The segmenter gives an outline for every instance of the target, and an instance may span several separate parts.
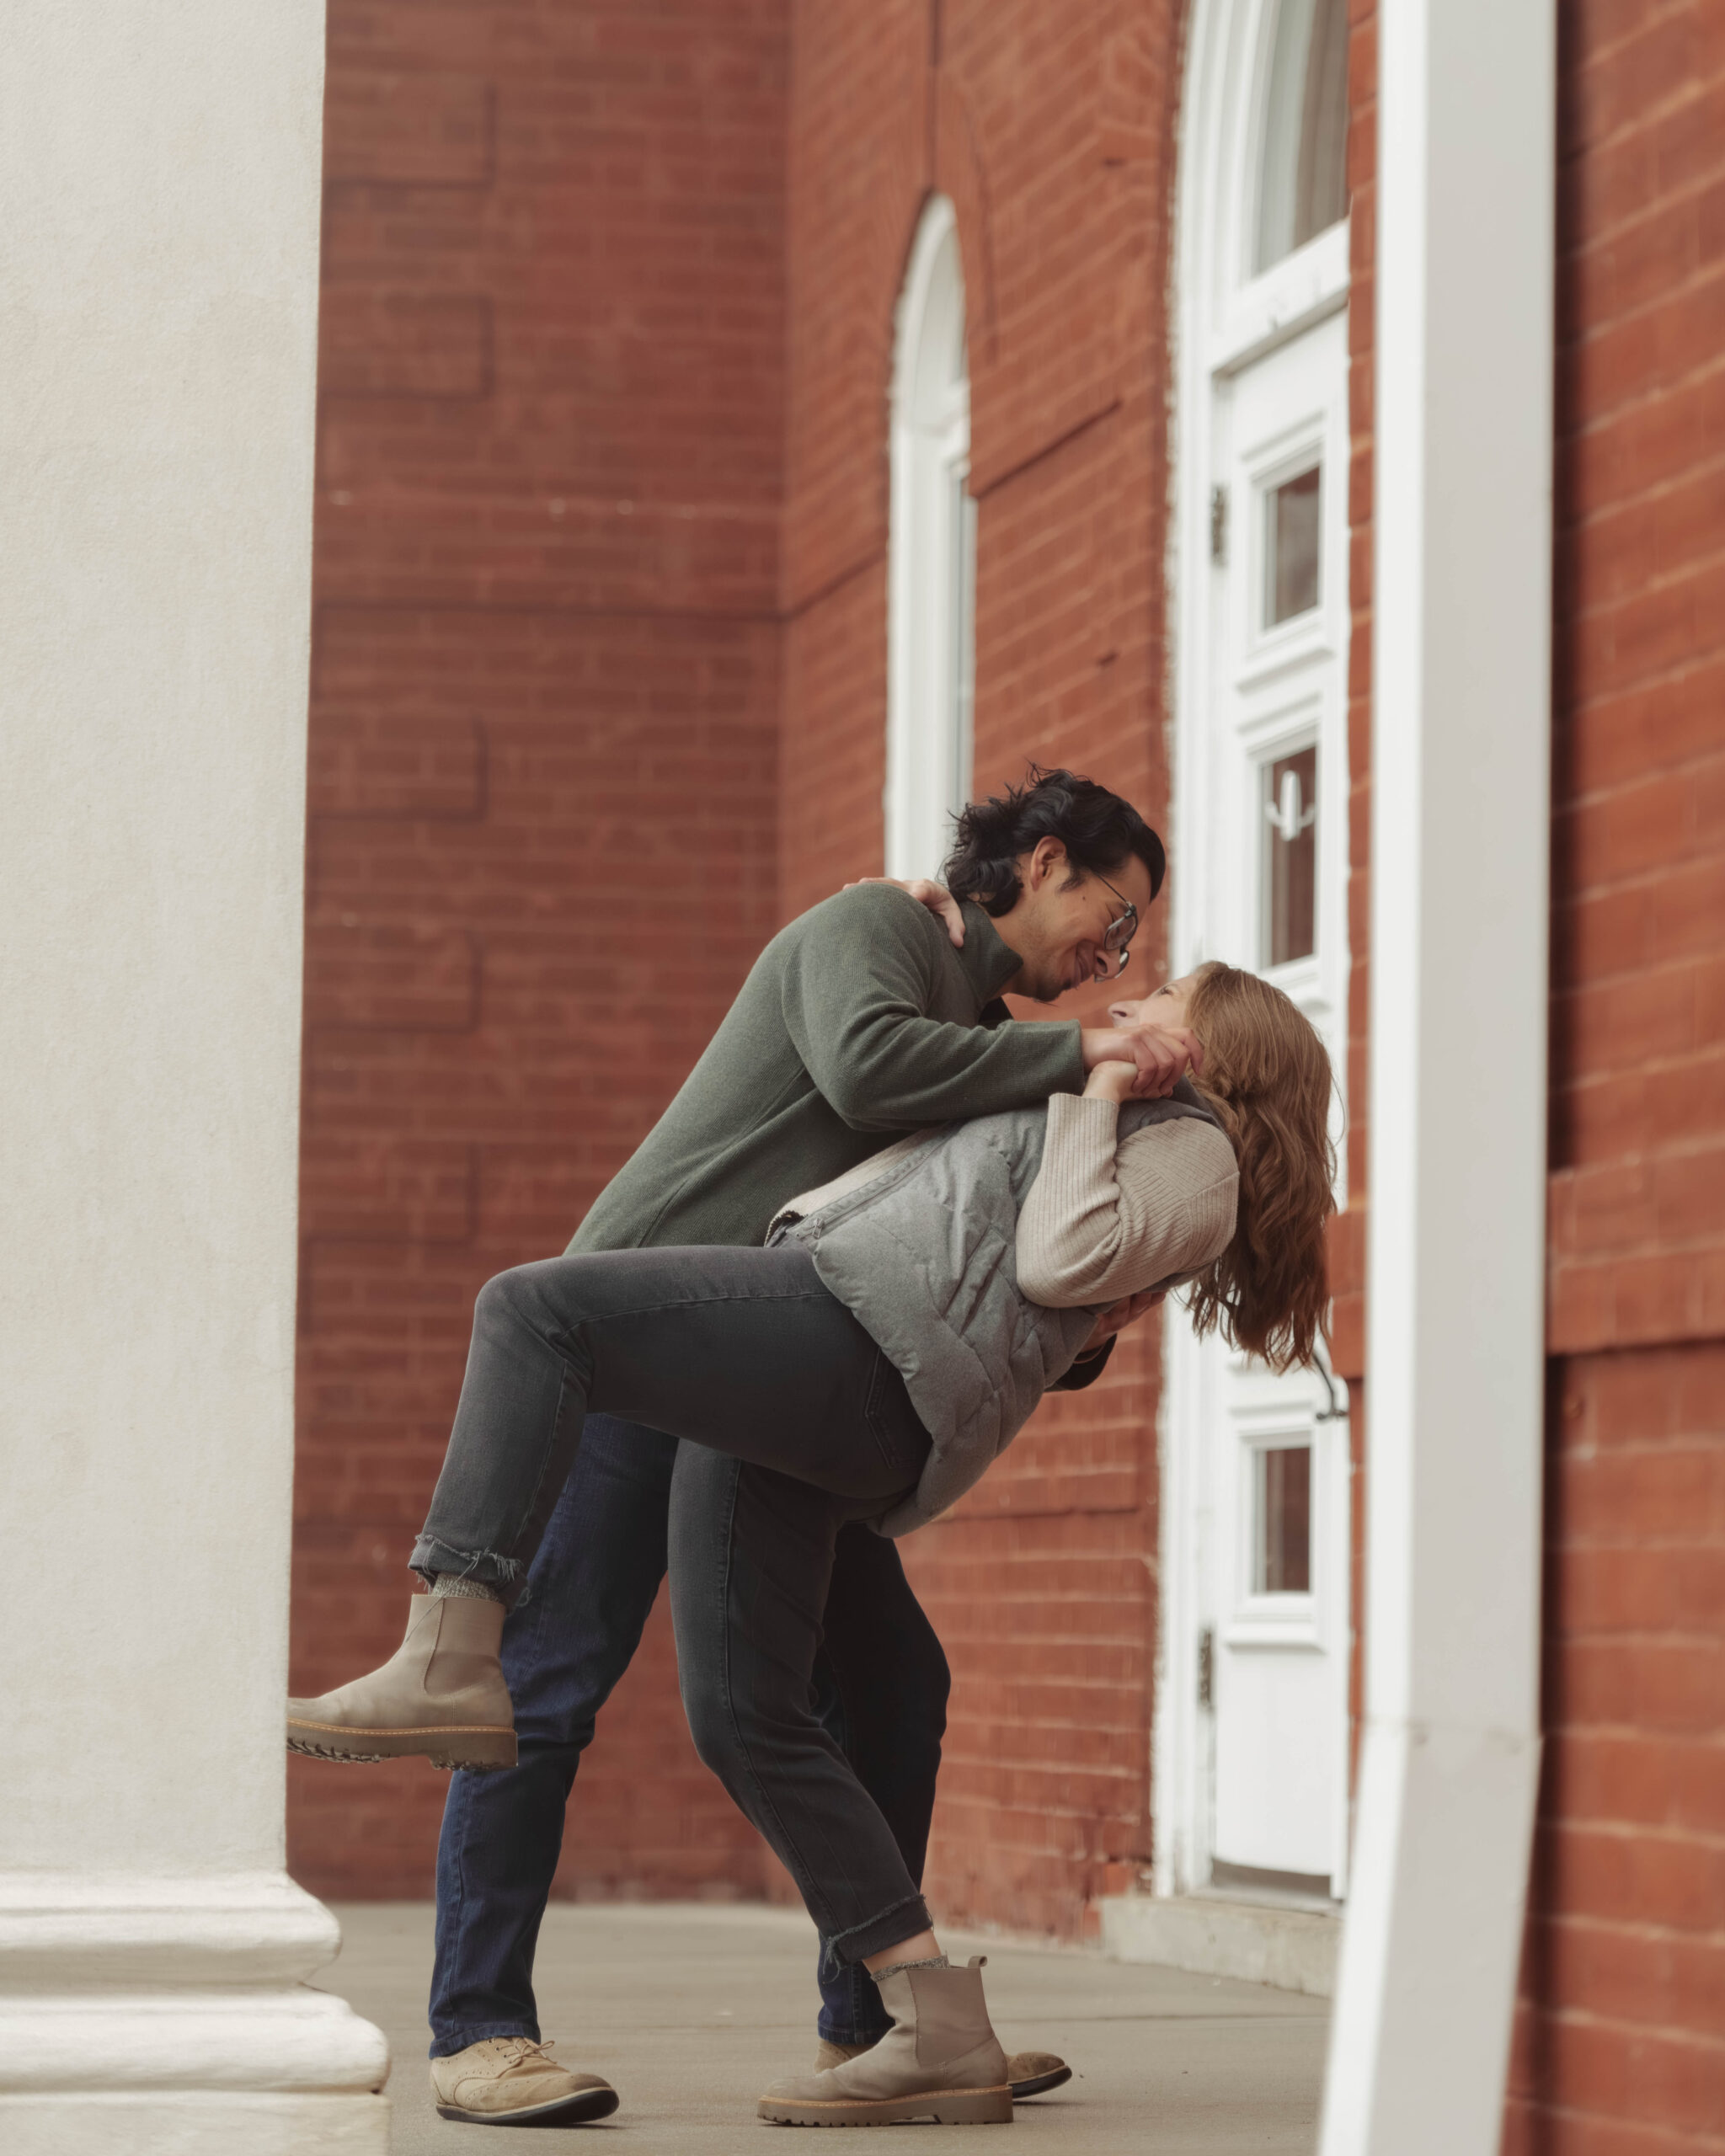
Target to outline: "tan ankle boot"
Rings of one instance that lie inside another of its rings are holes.
[[[496,1601],[417,1594],[412,1598],[405,1637],[392,1659],[366,1676],[316,1699],[288,1701],[287,1742],[290,1750],[339,1761],[363,1762],[422,1755],[441,1768],[483,1770],[514,1766],[517,1757],[511,1703],[498,1660],[505,1608]]]
[[[1011,2122],[1013,2101],[1006,2057],[990,2024],[980,1974],[985,1957],[977,1956],[964,1968],[905,1967],[890,1972],[877,1981],[895,2025],[879,2043],[836,2066],[775,2083],[758,2101],[758,2116],[772,2122],[809,2126],[886,2125],[931,2116],[939,2123]]]
[[[1047,2052],[1032,2051],[1007,2054],[1007,2077],[1014,2103],[1049,2092],[1072,2079],[1072,2070],[1060,2056]],[[820,2038],[814,2067],[817,2073],[858,2057],[872,2047],[865,2045],[842,2045]]]

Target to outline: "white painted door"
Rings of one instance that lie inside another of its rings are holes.
[[[1214,401],[1213,691],[1202,795],[1204,953],[1258,969],[1282,987],[1315,1022],[1339,1066],[1345,1047],[1347,467],[1345,317],[1336,313],[1220,384]],[[1199,1472],[1199,1703],[1210,1715],[1210,1881],[1333,1893],[1345,1860],[1348,1457],[1328,1384],[1308,1372],[1278,1379],[1264,1366],[1212,1342],[1194,1351],[1193,1412]]]
[[[1315,1023],[1343,1077],[1347,988],[1348,353],[1346,224],[1338,221],[1347,29],[1342,0],[1208,0],[1195,18],[1183,218],[1183,342],[1178,575],[1181,628],[1171,881],[1177,969],[1213,957],[1258,971],[1284,990]],[[1344,1392],[1321,1372],[1281,1376],[1214,1340],[1199,1344],[1178,1313],[1169,1319],[1162,1449],[1165,1531],[1156,1775],[1157,1886],[1165,1892],[1215,1887],[1339,1898],[1346,1887],[1350,1491]]]

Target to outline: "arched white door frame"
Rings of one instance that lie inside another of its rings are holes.
[[[1195,0],[1189,30],[1178,185],[1175,413],[1168,568],[1174,634],[1170,761],[1173,776],[1171,945],[1176,972],[1211,955],[1253,963],[1252,953],[1226,947],[1231,924],[1210,918],[1210,898],[1233,873],[1216,807],[1238,794],[1237,748],[1217,719],[1232,691],[1211,566],[1219,551],[1250,554],[1252,508],[1218,453],[1217,410],[1233,378],[1347,307],[1349,230],[1343,220],[1259,275],[1252,275],[1260,143],[1279,0]],[[1196,1520],[1211,1498],[1198,1436],[1206,1348],[1194,1341],[1179,1310],[1168,1318],[1162,1408],[1161,1597],[1153,1774],[1156,1892],[1177,1895],[1210,1878],[1210,1825],[1201,1791],[1215,1732],[1199,1695],[1195,1657],[1206,1617]],[[1344,1012],[1348,963],[1344,879],[1329,872],[1322,992],[1335,1017]],[[1341,839],[1348,827],[1346,755],[1332,753],[1345,721],[1343,705],[1320,762],[1320,828]],[[1345,541],[1327,549],[1324,575],[1338,641],[1337,693],[1345,675]],[[1336,1785],[1346,1785],[1345,1659],[1338,1659],[1333,1721]],[[1344,1822],[1338,1815],[1330,1872],[1335,1893],[1343,1891],[1348,1861]],[[1324,1448],[1338,1475],[1346,1482],[1345,1451],[1333,1436]],[[1327,1508],[1333,1523],[1347,1511],[1347,1490],[1338,1482]],[[1332,442],[1326,464],[1344,464],[1341,443]],[[1344,1566],[1333,1592],[1347,1593]]]
[[[887,778],[884,795],[885,866],[892,876],[934,875],[950,850],[951,814],[968,799],[970,781],[975,505],[969,495],[969,403],[965,355],[965,301],[955,213],[950,200],[937,195],[926,205],[916,235],[897,310],[891,398]]]

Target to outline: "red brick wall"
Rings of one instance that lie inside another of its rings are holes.
[[[1168,240],[1179,59],[1175,7],[1057,9],[1041,0],[804,0],[793,16],[789,165],[789,366],[782,590],[787,623],[782,779],[783,901],[788,913],[881,863],[886,632],[887,424],[894,309],[920,209],[933,190],[955,201],[966,287],[972,396],[972,489],[980,501],[975,770],[979,791],[1018,775],[1027,758],[1072,762],[1165,818],[1163,592]],[[1049,1402],[999,1470],[951,1518],[905,1545],[908,1566],[953,1657],[957,1684],[930,1872],[940,1912],[1070,1935],[1081,1929],[1087,1901],[1149,1854],[1148,1770],[1156,1555],[1155,1342],[1149,1334],[1123,1345],[1108,1379],[1087,1395]],[[1142,942],[1133,978],[1160,979],[1161,917]]]
[[[1549,1397],[1544,1716],[1548,1742],[1504,2144],[1512,2156],[1658,2156],[1725,2147],[1725,680],[1721,539],[1725,531],[1725,13],[1716,4],[1561,8]],[[1375,4],[1354,0],[1352,188],[1354,952],[1350,1215],[1338,1248],[1338,1365],[1364,1376],[1365,1076],[1368,978]]]
[[[403,1561],[433,1481],[462,1373],[473,1294],[502,1266],[555,1251],[679,1082],[777,919],[777,515],[782,483],[784,8],[772,0],[457,0],[436,7],[334,0],[330,17],[312,750],[294,1682],[307,1690],[350,1674],[398,1638],[409,1584]],[[662,1610],[581,1774],[563,1885],[572,1892],[761,1886],[760,1845],[694,1758],[681,1723]],[[445,1778],[417,1764],[352,1772],[293,1762],[290,1850],[296,1873],[321,1892],[374,1896],[427,1894]]]
[[[1507,2146],[1551,2156],[1647,2156],[1725,2148],[1725,9],[1680,3],[1561,9],[1551,1278],[1546,1701],[1548,1750]]]
[[[1680,3],[1560,7],[1549,1421],[1546,1537],[1545,1770],[1504,2145],[1512,2156],[1657,2156],[1725,2148],[1725,675],[1721,541],[1725,531],[1725,11]],[[1353,184],[1353,1054],[1352,1212],[1338,1254],[1338,1364],[1362,1375],[1369,895],[1375,0],[1354,0]]]
[[[919,205],[934,186],[957,201],[972,313],[975,488],[981,504],[977,770],[988,785],[1036,756],[1075,761],[1161,815],[1166,250],[1178,63],[1171,6],[1066,20],[1043,7],[865,6],[643,10],[613,7],[335,10],[332,24],[310,915],[296,1684],[319,1685],[388,1643],[400,1621],[400,1552],[424,1503],[459,1378],[467,1303],[489,1271],[556,1246],[675,1085],[775,921],[880,863],[885,638],[886,407],[894,307]],[[1142,1338],[1087,1399],[1053,1404],[991,1488],[913,1561],[960,1673],[934,1870],[946,1908],[1071,1932],[1111,1863],[1146,1855],[1154,1548],[1154,1344]],[[774,1882],[681,1735],[663,1632],[654,1633],[582,1773],[566,1885],[658,1890]],[[352,1777],[296,1764],[292,1849],[300,1875],[328,1892],[424,1892],[442,1784],[411,1767]],[[626,950],[595,942],[595,915],[638,878],[647,894]],[[633,808],[649,787],[676,820],[656,841]]]
[[[1716,5],[1561,9],[1556,570],[1551,1278],[1545,1686],[1547,1750],[1504,2147],[1517,2156],[1660,2156],[1725,2147],[1725,1351],[1719,1346],[1725,1273],[1725,662],[1719,626],[1725,275],[1725,18]],[[1353,409],[1354,1099],[1361,1105],[1368,1005],[1374,5],[1354,0]],[[1364,1123],[1356,1110],[1349,1165],[1354,1226],[1338,1253],[1338,1364],[1363,1374]]]

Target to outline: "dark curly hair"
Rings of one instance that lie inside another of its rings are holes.
[[[1061,841],[1073,871],[1108,876],[1135,856],[1146,865],[1154,899],[1165,876],[1166,857],[1161,839],[1128,802],[1086,777],[1031,765],[1024,784],[967,807],[958,818],[955,847],[945,866],[944,880],[955,896],[977,901],[991,916],[1003,916],[1016,905],[1023,888],[1016,862],[1046,836]]]

